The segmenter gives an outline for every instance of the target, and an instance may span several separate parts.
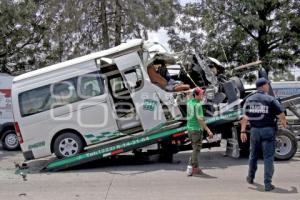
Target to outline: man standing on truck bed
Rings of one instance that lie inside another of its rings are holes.
[[[187,127],[189,139],[191,140],[192,148],[193,149],[191,157],[190,157],[187,169],[187,175],[189,176],[198,175],[202,173],[201,169],[199,167],[198,158],[202,145],[203,134],[203,130],[206,130],[210,139],[211,138],[213,137],[213,134],[207,126],[204,120],[204,117],[202,105],[202,100],[204,95],[204,91],[202,88],[198,87],[193,90],[193,98],[189,99],[187,103]]]
[[[258,90],[255,94],[251,96],[246,100],[244,108],[245,108],[245,115],[241,121],[241,142],[247,142],[246,127],[247,123],[249,120],[251,129],[250,132],[250,145],[249,168],[248,175],[246,179],[249,184],[253,184],[254,179],[257,168],[257,162],[259,149],[262,148],[264,160],[264,179],[265,191],[271,191],[276,187],[272,183],[272,177],[274,172],[274,168],[275,142],[276,144],[275,136],[277,129],[277,121],[276,116],[278,116],[282,126],[286,128],[286,120],[283,107],[279,103],[273,96],[268,95],[269,87],[269,81],[264,78],[259,78],[256,82],[256,86]]]

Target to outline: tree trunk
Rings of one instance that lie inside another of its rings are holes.
[[[266,61],[265,58],[268,53],[269,53],[268,44],[266,38],[267,34],[265,30],[267,30],[262,28],[258,31],[259,35],[257,42],[258,42],[258,52],[259,60],[263,61],[262,65],[266,70],[267,74],[269,73],[270,67],[268,62],[264,62]]]
[[[1,73],[5,73],[10,74],[11,73],[6,66],[7,65],[7,61],[6,56],[2,58],[1,57],[0,64],[0,71]]]
[[[148,40],[148,33],[145,27],[143,30],[143,35],[145,40]]]
[[[106,0],[101,0],[101,13],[102,29],[102,37],[103,45],[103,49],[108,49],[109,47],[109,43],[108,26],[107,21],[106,4]]]
[[[62,37],[62,29],[61,25],[59,25],[57,30],[58,36],[58,56],[59,62],[62,62],[63,60],[64,47],[64,43]]]
[[[116,5],[115,18],[116,19],[115,24],[115,46],[120,45],[121,43],[121,34],[122,22],[121,13],[122,9],[120,0],[115,0]]]
[[[262,38],[263,39],[259,39],[258,42],[258,51],[259,59],[265,59],[263,58],[267,55],[268,49],[268,45],[266,41]],[[261,36],[263,37],[266,35]]]
[[[269,47],[267,37],[268,34],[266,24],[262,24],[258,30],[258,40],[257,38],[258,46],[258,55],[260,60],[264,61],[264,59],[269,52]],[[265,4],[265,8],[261,10],[258,11],[259,19],[263,21],[265,23],[267,20],[267,13],[265,9],[268,9]],[[268,73],[269,69],[269,66],[263,66],[267,71]],[[267,62],[266,64],[268,65]]]

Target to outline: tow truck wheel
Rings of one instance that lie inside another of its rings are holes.
[[[278,160],[288,160],[292,158],[295,154],[297,150],[297,142],[296,138],[290,130],[286,129],[279,129],[277,134],[276,137],[276,143],[275,158]]]
[[[55,155],[59,158],[63,158],[72,156],[80,153],[83,149],[83,143],[81,139],[76,134],[72,133],[63,133],[56,138],[54,144],[54,151]]]
[[[2,143],[3,149],[10,151],[14,151],[19,149],[19,145],[18,138],[14,130],[9,130],[5,132],[4,133],[2,137]]]

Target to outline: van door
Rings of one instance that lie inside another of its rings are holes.
[[[156,93],[154,88],[149,81],[144,79],[146,73],[142,66],[142,62],[137,52],[133,52],[116,58],[114,60],[125,82],[126,87],[129,89],[131,97],[133,101],[139,118],[144,129],[144,130],[148,130],[153,128],[167,121],[166,120],[164,113],[158,97]]]

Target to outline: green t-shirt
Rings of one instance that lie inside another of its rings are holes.
[[[203,113],[202,102],[195,99],[189,99],[187,103],[187,130],[190,131],[195,131],[202,130],[202,128],[199,123],[197,119],[197,117],[204,117]]]

